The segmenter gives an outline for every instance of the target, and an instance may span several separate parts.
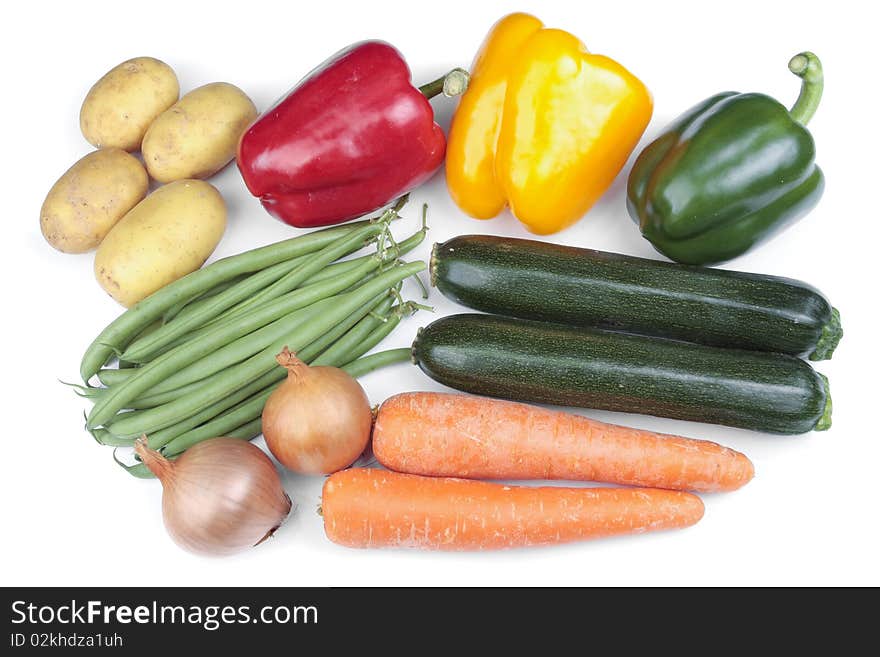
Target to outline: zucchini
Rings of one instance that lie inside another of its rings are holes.
[[[719,348],[673,340],[488,315],[462,314],[442,318],[420,330],[412,346],[413,361],[430,377],[450,387],[477,394],[529,402],[638,413],[731,426],[772,433],[795,434],[831,427],[831,402],[827,380],[803,360],[784,354]]]
[[[765,275],[691,266],[528,240],[477,235],[460,236],[434,246],[430,269],[432,282],[445,296],[471,308],[495,314],[658,336],[717,346],[785,353],[820,360],[830,358],[842,335],[839,314],[817,290],[800,281]]]

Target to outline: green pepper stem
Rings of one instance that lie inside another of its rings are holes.
[[[822,96],[824,84],[823,70],[820,60],[814,53],[807,51],[794,56],[789,63],[789,70],[802,79],[800,94],[790,111],[791,116],[802,125],[807,125],[817,109]]]
[[[466,70],[459,68],[455,68],[439,78],[423,85],[419,87],[419,91],[429,100],[442,92],[447,97],[452,97],[460,95],[466,91],[469,80],[469,74]]]

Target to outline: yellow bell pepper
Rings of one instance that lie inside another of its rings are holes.
[[[590,54],[577,38],[562,30],[544,28],[542,22],[529,14],[515,13],[500,20],[489,32],[472,65],[470,83],[453,118],[447,146],[446,177],[451,196],[463,211],[480,220],[497,216],[508,204],[513,214],[533,233],[550,234],[568,227],[585,214],[611,184],[624,165],[651,118],[652,98],[642,82],[609,57]]]

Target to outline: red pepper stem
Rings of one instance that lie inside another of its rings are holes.
[[[436,96],[442,92],[446,97],[453,97],[462,94],[467,88],[469,80],[469,76],[468,72],[460,68],[455,68],[441,77],[435,80],[420,86],[419,90],[426,98],[430,99]]]

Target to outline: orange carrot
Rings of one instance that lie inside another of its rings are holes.
[[[703,516],[704,506],[699,497],[688,493],[656,489],[612,488],[523,487],[460,479],[423,477],[375,469],[355,468],[334,473],[324,484],[322,502],[325,533],[331,541],[349,547],[407,547],[442,550],[483,550],[554,544],[603,537],[691,526]]]
[[[465,395],[427,392],[399,394],[385,401],[380,408],[373,432],[373,451],[379,462],[391,470],[415,474],[483,479],[517,479],[580,480],[703,492],[731,491],[740,487],[753,478],[754,466],[745,455],[712,442],[685,438],[608,424],[571,414],[518,403]]]

